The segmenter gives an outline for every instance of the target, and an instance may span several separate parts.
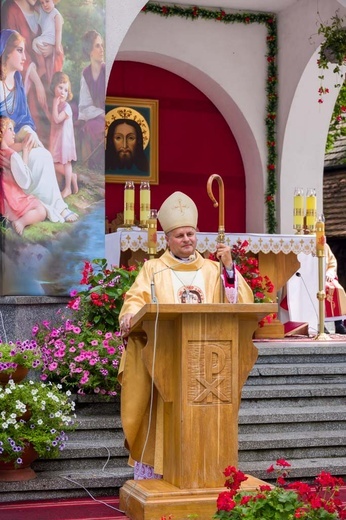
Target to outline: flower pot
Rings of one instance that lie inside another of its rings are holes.
[[[329,63],[335,64],[339,61],[335,53],[331,48],[327,47],[323,50],[323,53],[326,59]]]
[[[0,481],[5,481],[9,482],[16,481],[24,481],[33,479],[37,476],[30,466],[32,462],[38,458],[38,454],[30,443],[27,443],[23,451],[20,455],[23,461],[19,468],[15,465],[15,461],[4,461],[0,455]]]
[[[14,372],[8,373],[1,373],[0,371],[0,383],[3,387],[7,384],[10,379],[13,379],[15,383],[17,383],[23,380],[26,376],[29,370],[29,369],[20,365],[18,365]]]

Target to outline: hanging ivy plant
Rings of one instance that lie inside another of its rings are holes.
[[[277,34],[276,19],[274,15],[265,13],[248,13],[244,12],[238,13],[227,13],[223,10],[214,10],[202,8],[197,6],[183,7],[175,5],[171,6],[164,5],[157,3],[148,2],[142,9],[143,12],[157,14],[165,17],[178,16],[182,18],[193,20],[199,19],[210,20],[230,24],[236,23],[251,24],[255,23],[265,25],[267,32],[266,42],[267,46],[266,58],[267,62],[266,96],[267,98],[265,123],[266,127],[267,163],[267,184],[265,196],[266,214],[267,232],[271,234],[275,233],[277,224],[276,215],[275,195],[277,189],[276,168],[277,156],[276,135],[277,93]]]

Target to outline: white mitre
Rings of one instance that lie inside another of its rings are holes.
[[[172,230],[181,227],[190,227],[197,228],[198,212],[197,208],[193,200],[182,192],[177,191],[168,197],[163,203],[158,213],[158,219],[164,232],[167,233]]]

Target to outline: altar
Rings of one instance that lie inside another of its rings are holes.
[[[274,321],[270,326],[258,330],[256,337],[279,338],[284,338],[284,323],[291,321],[298,322],[307,322],[312,330],[318,330],[318,302],[316,296],[318,289],[318,263],[315,253],[315,235],[281,235],[241,233],[225,233],[225,243],[232,247],[238,242],[247,243],[245,251],[257,256],[259,263],[259,269],[262,276],[268,276],[274,286],[274,292],[270,295],[274,302],[280,303],[283,287],[287,293],[288,310],[279,309],[279,319]],[[147,250],[147,231],[136,227],[130,229],[122,228],[113,233],[106,234],[106,257],[109,265],[133,264],[137,261],[141,262],[148,258]],[[218,233],[197,232],[197,250],[206,257],[211,253],[215,253]],[[166,242],[163,232],[157,232],[157,254],[159,255],[166,249]]]

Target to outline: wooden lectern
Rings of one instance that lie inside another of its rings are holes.
[[[120,491],[120,507],[131,520],[151,520],[172,514],[175,520],[196,514],[199,520],[209,520],[216,511],[216,500],[224,485],[223,470],[230,465],[238,467],[238,416],[242,388],[257,358],[257,351],[251,339],[260,319],[277,310],[277,304],[148,304],[134,317],[131,333],[142,331],[146,334],[147,342],[142,351],[142,358],[149,373],[153,375],[153,359],[156,337],[154,385],[163,402],[164,431],[163,450],[164,469],[163,480],[153,480],[127,481]],[[244,484],[244,488],[254,489],[261,481],[250,477]],[[159,325],[155,329],[156,319]]]

